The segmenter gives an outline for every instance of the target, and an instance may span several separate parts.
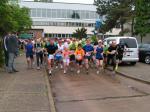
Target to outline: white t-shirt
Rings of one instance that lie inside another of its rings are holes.
[[[64,49],[64,45],[59,45],[58,43],[57,47],[58,45],[58,50],[61,51],[65,50]]]
[[[69,48],[69,46],[68,42],[65,42],[64,45],[65,48]]]

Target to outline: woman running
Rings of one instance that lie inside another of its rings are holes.
[[[94,53],[95,51],[96,57],[96,61],[97,69],[97,73],[98,75],[101,70],[102,70],[103,62],[103,45],[101,40],[98,41],[98,46],[96,47]]]

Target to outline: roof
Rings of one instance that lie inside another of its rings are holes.
[[[78,10],[83,10],[96,11],[96,6],[92,4],[87,4],[73,3],[67,3],[55,2],[51,3],[43,2],[36,2],[28,1],[25,1],[18,3],[22,6],[30,8],[39,8],[54,9],[63,9]]]

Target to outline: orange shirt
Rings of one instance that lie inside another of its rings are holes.
[[[78,60],[82,60],[84,55],[85,54],[83,49],[78,50],[80,49],[76,49],[75,53],[77,61]]]

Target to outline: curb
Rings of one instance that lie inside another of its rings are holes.
[[[47,74],[46,69],[44,70],[45,74],[44,72],[45,75],[45,78],[48,91],[48,96],[49,102],[50,106],[49,104],[50,108],[50,112],[56,112],[56,109],[53,97],[52,92],[50,81]]]
[[[140,82],[146,84],[150,85],[150,82],[148,81],[147,81],[137,78],[130,76],[122,72],[117,71],[116,73],[118,73],[116,74],[127,78],[130,79]],[[107,68],[107,70],[112,71],[110,68]]]

